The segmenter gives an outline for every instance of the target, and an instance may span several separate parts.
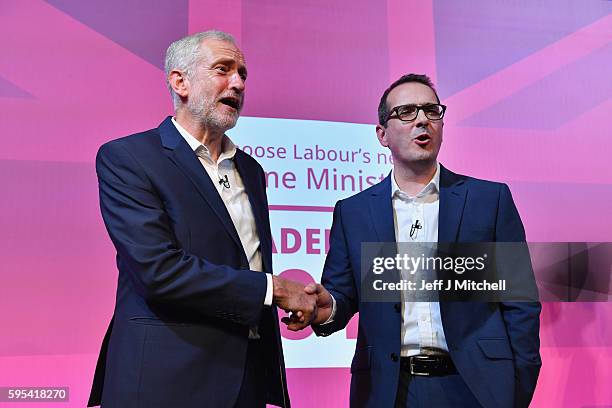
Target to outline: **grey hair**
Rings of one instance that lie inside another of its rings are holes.
[[[208,39],[212,39],[219,40],[235,44],[235,38],[230,34],[222,31],[214,30],[201,32],[190,35],[175,41],[171,43],[166,52],[164,66],[166,77],[166,83],[172,97],[175,111],[180,105],[181,101],[179,95],[176,94],[169,83],[168,77],[171,71],[176,69],[184,72],[187,77],[191,78],[192,73],[194,67],[201,57],[201,50],[200,46],[202,41]]]

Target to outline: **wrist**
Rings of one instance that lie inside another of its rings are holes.
[[[273,299],[278,299],[282,294],[284,288],[283,283],[283,279],[279,277],[273,275],[272,278],[272,295]]]
[[[316,317],[312,322],[312,324],[316,324],[319,325],[328,321],[331,315],[331,309],[325,308],[321,309],[320,307],[317,311],[317,313]]]

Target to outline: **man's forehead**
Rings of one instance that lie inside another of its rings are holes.
[[[234,60],[242,64],[245,64],[244,56],[235,44],[227,41],[215,39],[206,39],[202,41],[201,46],[202,54],[205,59],[212,61],[221,58]]]
[[[417,82],[409,82],[396,86],[389,94],[387,99],[389,107],[405,104],[437,103],[437,99],[434,91],[427,85]]]

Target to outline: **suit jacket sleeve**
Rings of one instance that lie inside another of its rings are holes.
[[[217,265],[187,252],[178,245],[162,200],[142,167],[123,144],[112,142],[101,147],[96,158],[96,168],[99,184],[101,210],[105,225],[116,248],[122,269],[126,270],[133,285],[146,301],[155,304],[167,304],[175,308],[182,308],[205,315],[229,320],[236,323],[252,326],[258,323],[262,312],[267,284],[265,274],[254,271],[235,269],[225,265]]]
[[[336,311],[333,322],[323,325],[313,325],[313,330],[317,336],[327,336],[337,331],[344,329],[352,317],[358,311],[358,295],[354,279],[353,266],[350,259],[348,245],[346,238],[342,217],[342,200],[336,204],[334,211],[332,227],[330,233],[330,245],[328,254],[325,263],[321,281],[322,285],[329,291],[336,301]]]
[[[539,333],[541,304],[537,302],[502,302],[500,306],[505,323],[514,356],[516,378],[515,401],[515,407],[528,407],[534,393],[541,364],[539,349],[540,344]],[[500,192],[496,228],[496,242],[525,242],[524,228],[508,187],[503,185]],[[531,268],[527,271],[518,271],[525,274],[526,278],[532,280],[534,289],[537,294],[537,289]]]

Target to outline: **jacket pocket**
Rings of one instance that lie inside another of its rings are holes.
[[[154,326],[170,326],[189,327],[196,326],[191,324],[179,322],[168,321],[162,320],[152,317],[140,316],[141,317],[133,317],[129,318],[129,321],[136,324]]]
[[[508,340],[503,338],[490,338],[486,339],[481,339],[477,340],[478,345],[486,357],[493,359],[513,359],[513,354]]]
[[[351,365],[351,373],[364,370],[369,370],[371,365],[371,353],[372,347],[370,346],[357,349],[353,358]]]

